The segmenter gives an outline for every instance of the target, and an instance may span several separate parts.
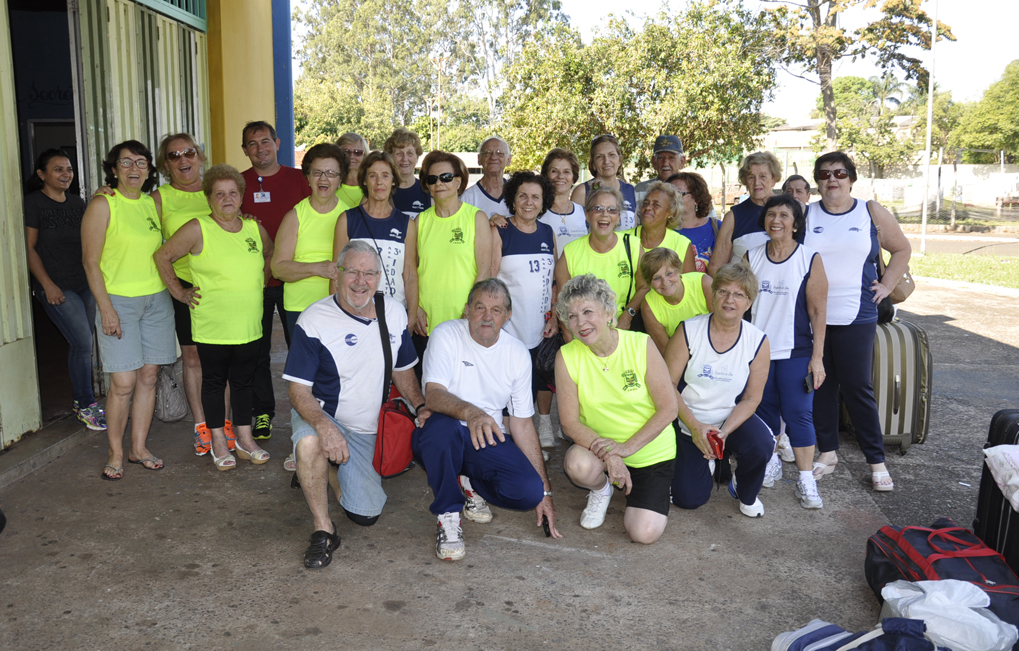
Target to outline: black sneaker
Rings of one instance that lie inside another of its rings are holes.
[[[322,530],[314,531],[310,538],[310,544],[305,553],[304,560],[304,566],[309,569],[318,569],[323,568],[329,565],[332,559],[332,552],[340,546],[340,538],[338,533],[332,533]],[[332,528],[336,531],[335,523],[332,523]]]
[[[267,440],[271,438],[272,432],[271,417],[267,414],[259,414],[255,419],[252,435],[255,440]]]

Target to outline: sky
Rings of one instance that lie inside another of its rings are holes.
[[[959,101],[977,100],[989,85],[1000,78],[1006,65],[1019,57],[1015,34],[1019,24],[1019,0],[938,0],[938,20],[952,29],[957,42],[939,41],[936,46],[935,79],[939,89],[952,91],[954,100]],[[635,25],[641,24],[644,16],[657,14],[665,4],[649,0],[626,0],[625,4],[614,0],[561,0],[563,12],[570,16],[570,24],[580,31],[585,41],[589,41],[597,28],[605,24],[608,14],[622,15],[624,6],[635,15]],[[808,117],[816,102],[820,87],[780,70],[774,99],[763,107],[765,113],[794,123]],[[869,60],[839,62],[834,71],[834,76],[856,75],[866,78],[881,73]],[[857,10],[845,13],[843,25],[851,30],[863,25],[867,17],[864,11]],[[930,15],[934,10],[934,0],[925,0],[922,8]],[[754,10],[765,5],[755,0],[747,0],[746,6]],[[671,6],[676,9],[686,6],[685,0],[673,0]],[[929,52],[919,56],[928,66]]]

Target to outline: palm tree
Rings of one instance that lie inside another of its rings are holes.
[[[887,103],[891,103],[898,107],[901,103],[900,97],[907,85],[901,81],[894,75],[890,71],[886,71],[884,75],[880,77],[874,76],[870,77],[869,81],[872,85],[878,117],[882,116]]]

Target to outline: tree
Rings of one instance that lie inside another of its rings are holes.
[[[876,103],[877,113],[879,117],[883,114],[886,107],[889,102],[893,103],[897,108],[901,103],[901,96],[902,92],[907,86],[904,82],[900,81],[893,73],[887,70],[883,76],[872,76],[868,80],[872,87]]]
[[[486,99],[463,94],[459,94],[447,100],[443,100],[441,130],[438,140],[434,139],[437,122],[432,116],[426,114],[417,117],[410,128],[418,134],[426,151],[440,146],[444,150],[454,152],[473,152],[478,150],[484,138],[490,134],[490,116],[487,103]]]
[[[428,57],[437,46],[436,27],[446,19],[444,4],[436,0],[310,0],[308,8],[294,11],[295,22],[305,26],[307,35],[296,53],[302,64],[302,75],[295,90],[295,114],[298,139],[307,141],[336,138],[342,130],[356,130],[375,145],[380,145],[396,125],[408,125],[413,117],[426,109],[427,98],[432,95],[434,71]],[[333,127],[341,131],[327,133]]]
[[[922,0],[882,0],[878,19],[852,31],[842,25],[844,12],[854,7],[871,8],[878,4],[878,0],[762,0],[779,6],[765,11],[773,26],[778,55],[786,65],[803,66],[813,71],[820,86],[825,120],[826,150],[835,150],[839,145],[836,129],[837,114],[832,82],[832,65],[842,58],[875,57],[881,69],[899,68],[905,75],[906,80],[916,79],[924,89],[929,76],[920,60],[907,54],[909,46],[930,49],[930,18],[920,8]],[[949,26],[938,21],[938,37],[955,41]]]
[[[999,150],[1005,151],[1007,160],[1012,161],[1019,160],[1019,60],[1015,60],[1007,65],[1001,79],[990,86],[979,101],[961,117],[958,129],[959,145],[968,148]],[[966,162],[997,162],[997,155],[977,152],[966,152]]]
[[[650,169],[651,143],[663,132],[680,135],[689,158],[704,164],[735,160],[758,145],[765,130],[760,112],[774,85],[775,67],[767,53],[769,37],[764,21],[737,5],[725,6],[709,1],[694,2],[683,12],[648,18],[638,31],[617,18],[586,47],[575,30],[561,26],[527,44],[514,64],[507,69],[507,86],[501,100],[504,110],[501,123],[514,146],[514,165],[536,167],[550,148],[559,146],[571,149],[586,164],[591,136],[602,133],[615,134],[625,155],[640,175]]]
[[[967,105],[954,102],[951,92],[940,92],[935,85],[935,90],[932,117],[932,158],[936,159],[938,149],[948,150],[960,147],[958,129],[961,120],[967,109]],[[913,127],[913,137],[916,149],[924,150],[926,146],[927,108],[926,97],[921,107],[916,108],[918,115]]]
[[[892,115],[876,115],[874,108],[879,102],[872,81],[860,77],[848,76],[834,79],[832,87],[835,104],[840,108],[836,135],[841,148],[852,152],[859,162],[866,162],[870,168],[870,177],[883,178],[886,168],[906,162],[915,150],[908,138],[900,136]],[[815,151],[821,151],[825,146],[826,125],[821,123],[818,136],[814,141]],[[818,97],[817,104],[819,111],[824,109],[824,97]]]

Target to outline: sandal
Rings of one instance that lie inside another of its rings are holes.
[[[107,481],[120,481],[123,477],[123,467],[116,467],[109,464],[106,464],[100,475],[100,478]],[[109,475],[104,471],[108,468],[113,470],[113,474]]]
[[[824,476],[833,473],[838,460],[830,464],[826,464],[818,461],[813,462],[813,470],[812,470],[815,480],[819,480]]]
[[[143,468],[153,471],[161,470],[165,466],[162,460],[155,457],[143,458],[145,459],[135,460],[128,458],[128,463],[143,465]],[[145,465],[150,462],[153,465]]]
[[[297,468],[297,464],[295,455],[292,452],[285,460],[283,464],[284,470],[291,472],[296,472]]]
[[[210,445],[210,454],[214,460],[214,464],[219,471],[227,471],[236,467],[236,459],[229,453],[223,457],[217,457],[212,447]]]
[[[250,461],[252,464],[259,465],[263,464],[269,461],[270,457],[269,453],[263,449],[257,449],[251,452],[248,451],[242,448],[239,442],[235,446],[236,456],[242,460]]]
[[[872,484],[873,490],[880,492],[891,492],[894,488],[894,484],[892,479],[887,471],[882,471],[878,472],[872,472]]]

